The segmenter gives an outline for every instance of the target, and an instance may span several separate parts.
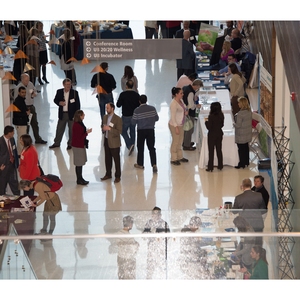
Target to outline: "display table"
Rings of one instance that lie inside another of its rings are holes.
[[[222,145],[223,161],[223,165],[235,166],[239,163],[238,151],[237,146],[235,142],[235,131],[233,126],[232,113],[224,113],[225,120],[224,121],[224,126],[222,129],[224,134],[223,137]],[[196,138],[198,138],[197,142],[199,147],[198,146],[200,156],[199,157],[199,168],[203,169],[207,167],[209,154],[208,153],[208,136],[207,138],[208,131],[205,125],[205,118],[208,117],[208,113],[206,114],[200,113],[197,121],[195,124],[194,133]],[[217,162],[216,151],[214,157],[214,164],[218,163]]]
[[[36,208],[32,207],[29,211],[21,211],[22,209],[19,199],[23,198],[23,196],[16,199],[17,200],[12,200],[10,204],[5,204],[4,208],[0,208],[0,236],[4,236],[7,235],[10,225],[12,222],[19,236],[26,235],[34,235],[35,212]],[[32,241],[30,240],[23,240],[22,243],[24,248],[28,254],[30,250]],[[36,197],[32,197],[33,200]]]
[[[211,103],[216,102],[220,102],[220,103],[222,107],[222,112],[225,113],[231,113],[231,109],[230,94],[228,90],[226,89],[220,89],[222,90],[217,90],[213,92],[208,92],[207,94],[203,92],[200,92],[199,97],[199,102],[201,105],[200,114],[208,114],[210,110],[210,107]],[[203,98],[207,98],[206,99],[205,103],[203,103]]]

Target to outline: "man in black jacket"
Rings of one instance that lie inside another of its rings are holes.
[[[72,88],[72,82],[69,78],[63,79],[63,84],[64,88],[57,90],[54,102],[59,108],[58,113],[58,117],[59,119],[57,125],[56,131],[56,135],[54,140],[54,144],[49,147],[51,149],[58,147],[60,147],[61,141],[67,124],[68,124],[69,138],[67,144],[68,144],[67,149],[68,151],[72,148],[71,144],[72,140],[72,132],[73,120],[75,112],[80,109],[80,101],[78,92]]]
[[[264,177],[260,175],[256,175],[255,177],[254,175],[254,185],[252,188],[252,190],[256,192],[261,193],[265,204],[265,208],[267,211],[268,207],[269,199],[269,194],[265,187],[263,183],[264,183]],[[266,213],[264,214],[263,215],[263,216],[264,221],[268,213]]]
[[[22,150],[22,146],[20,143],[20,138],[22,135],[27,133],[28,117],[30,113],[30,111],[27,107],[25,102],[26,98],[26,88],[22,86],[18,88],[18,95],[13,103],[13,104],[16,108],[13,112],[13,123],[15,126],[17,133],[17,143],[18,155],[20,155]]]
[[[112,91],[116,88],[116,82],[114,78],[111,74],[107,72],[108,68],[108,63],[103,61],[100,65],[100,72],[99,72],[92,77],[91,83],[91,87],[93,88],[97,88],[97,96],[99,104],[100,110],[101,119],[103,120],[103,116],[105,115],[106,111],[106,104],[112,102],[110,103],[114,103]]]

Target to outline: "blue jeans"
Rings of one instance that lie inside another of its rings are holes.
[[[110,94],[98,94],[98,99],[100,110],[101,119],[103,119],[103,117],[106,113],[106,104],[110,102],[114,103],[114,101],[112,93],[108,93]]]
[[[128,149],[133,145],[135,144],[135,125],[132,125],[131,122],[132,116],[126,117],[127,116],[122,116],[122,120],[123,124],[122,129],[122,135],[124,139],[127,149]],[[129,135],[128,132],[128,128],[129,130]]]

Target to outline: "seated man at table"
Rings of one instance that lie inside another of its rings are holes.
[[[226,76],[225,77],[224,80],[224,84],[229,84],[230,81],[232,77],[232,75],[229,71],[229,65],[233,63],[236,64],[236,65],[240,73],[241,71],[241,67],[237,61],[236,56],[235,54],[230,54],[227,59],[228,65],[221,69],[217,72],[217,76],[222,75]]]
[[[233,53],[234,54],[229,54],[227,58],[227,63],[228,63],[225,67],[220,69],[217,73],[217,75],[226,75],[227,72],[228,74],[228,66],[233,63],[235,63],[239,71],[240,72],[241,72],[241,68],[238,62],[237,61],[236,55]]]
[[[230,41],[231,43],[231,48],[235,51],[239,50],[242,46],[242,40],[240,36],[241,35],[239,30],[236,28],[232,30],[231,35]]]

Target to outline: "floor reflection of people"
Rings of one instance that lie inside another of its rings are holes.
[[[202,243],[200,237],[192,237],[192,233],[198,232],[201,227],[202,223],[201,218],[197,216],[193,216],[190,220],[188,225],[186,225],[182,228],[181,232],[187,232],[191,233],[191,237],[184,237],[180,238],[180,254],[179,258],[180,268],[184,275],[184,279],[209,279],[210,274],[207,270],[206,265],[207,257],[206,251],[201,249]]]
[[[139,243],[133,238],[117,238],[112,246],[116,246],[118,255],[117,254],[118,272],[118,279],[136,279],[136,254],[139,248]],[[125,216],[123,219],[123,229],[116,234],[129,234],[129,232],[133,226],[133,218],[130,216]]]
[[[152,279],[155,271],[158,270],[160,271],[160,275],[163,275],[164,270],[167,274],[166,266],[167,260],[167,238],[148,238],[147,266],[147,279]],[[170,231],[167,221],[166,223],[162,218],[161,209],[158,207],[154,207],[152,211],[152,218],[148,220],[145,226],[143,233],[160,233],[164,232],[166,233]]]

